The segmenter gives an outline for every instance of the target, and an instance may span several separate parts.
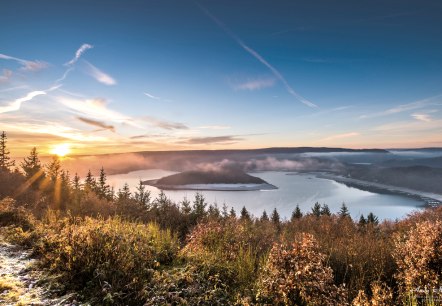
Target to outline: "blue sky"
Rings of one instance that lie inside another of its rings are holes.
[[[190,0],[122,1],[6,1],[1,2],[0,38],[0,129],[7,131],[14,154],[22,155],[36,145],[44,153],[61,144],[69,145],[73,153],[99,153],[149,150],[247,148],[278,146],[310,146],[373,147],[409,147],[442,146],[442,4],[437,1],[276,1],[194,1]]]

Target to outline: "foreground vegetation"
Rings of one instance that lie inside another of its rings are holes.
[[[4,135],[0,144],[0,217],[1,235],[11,242],[31,249],[41,269],[47,272],[54,294],[61,295],[75,291],[79,300],[96,305],[235,305],[440,305],[442,276],[442,208],[427,210],[416,213],[401,221],[379,223],[373,214],[359,220],[352,220],[344,204],[338,213],[332,214],[326,205],[315,204],[310,213],[302,212],[296,207],[290,220],[281,220],[275,209],[269,217],[265,211],[259,219],[250,215],[244,207],[238,215],[233,209],[208,204],[202,195],[197,193],[193,201],[172,202],[162,193],[154,200],[141,184],[133,194],[127,186],[115,192],[107,184],[103,168],[97,180],[90,172],[83,182],[76,174],[71,180],[69,173],[62,170],[57,158],[47,165],[40,165],[36,149],[16,168],[8,153]]]

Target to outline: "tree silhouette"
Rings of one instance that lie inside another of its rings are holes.
[[[317,202],[316,202],[313,207],[312,210],[312,214],[317,217],[320,217],[321,215],[321,205]]]
[[[379,224],[379,220],[377,216],[375,216],[371,211],[367,216],[367,223],[370,224],[377,225]]]
[[[139,184],[136,188],[136,192],[134,194],[134,198],[137,202],[137,203],[143,207],[148,208],[151,199],[150,196],[151,195],[150,191],[146,191],[142,181],[140,179]]]
[[[269,221],[269,218],[266,211],[264,210],[262,215],[260,219],[260,221]]]
[[[10,172],[10,168],[14,166],[15,165],[15,161],[11,160],[10,155],[10,153],[6,146],[7,141],[7,137],[5,132],[3,131],[1,135],[0,136],[0,171]]]
[[[241,208],[240,216],[240,220],[245,221],[250,221],[251,219],[250,213],[247,210],[245,206],[243,206],[242,210]]]
[[[105,172],[103,166],[100,170],[100,175],[98,180],[96,190],[97,188],[97,194],[100,199],[110,199],[110,187],[107,183],[107,180]]]
[[[343,202],[340,209],[339,214],[340,217],[343,218],[350,217],[349,211],[345,203]]]
[[[271,218],[270,218],[272,222],[276,228],[279,233],[281,229],[281,223],[280,216],[276,208],[275,207],[271,215]]]
[[[291,221],[295,221],[293,220],[298,219],[302,218],[303,215],[299,207],[299,206],[298,204],[293,212],[292,211]]]
[[[321,215],[326,216],[331,216],[331,213],[329,208],[327,204],[323,204],[321,208]]]

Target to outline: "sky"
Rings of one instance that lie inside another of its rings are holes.
[[[23,156],[35,145],[43,155],[61,146],[69,148],[71,154],[93,154],[155,150],[234,149],[274,147],[317,146],[360,148],[442,147],[442,5],[441,1],[373,0],[348,1],[242,0],[128,0],[124,1],[46,0],[1,0],[0,6],[0,130],[6,131],[12,155]]]

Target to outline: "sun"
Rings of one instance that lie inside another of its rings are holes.
[[[60,144],[56,145],[52,148],[51,153],[56,155],[60,157],[63,157],[70,153],[70,145],[65,143],[64,144]]]

